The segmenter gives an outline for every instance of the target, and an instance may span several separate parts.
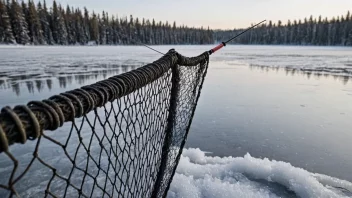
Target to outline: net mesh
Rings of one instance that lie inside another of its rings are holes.
[[[208,54],[204,53],[198,57],[186,58],[171,49],[165,56],[151,64],[130,72],[125,73],[83,88],[64,93],[39,102],[34,101],[24,106],[18,106],[13,109],[6,107],[2,109],[0,116],[0,185],[0,197],[161,197],[165,197],[174,174],[190,127],[205,76],[208,64]],[[10,147],[15,143],[22,143]]]

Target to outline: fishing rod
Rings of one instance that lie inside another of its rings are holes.
[[[235,36],[231,38],[225,42],[223,42],[214,48],[208,51],[208,52],[210,55],[214,53],[223,47],[227,45],[226,44],[238,37],[250,30],[261,24],[265,22],[267,20],[265,20],[261,21],[261,22],[254,25],[248,28]],[[165,54],[145,44],[141,43],[138,43],[154,51],[163,55],[165,55]]]
[[[259,25],[265,22],[267,20],[265,20],[261,21],[261,22],[254,25],[243,31],[230,39],[224,42],[223,42],[214,48],[208,51],[210,55],[214,53],[223,47],[227,45],[226,44],[238,37],[243,34]]]

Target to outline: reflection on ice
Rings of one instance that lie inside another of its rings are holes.
[[[7,75],[3,74],[2,79],[0,77],[0,89],[11,89],[19,97],[21,93],[21,90],[26,89],[31,94],[35,93],[39,93],[45,89],[51,91],[53,84],[58,84],[60,88],[67,88],[73,84],[84,85],[95,82],[99,80],[105,79],[109,77],[135,69],[142,65],[114,65],[114,68],[106,68],[101,70],[85,71],[76,71],[68,72],[63,71],[57,74],[52,73],[48,73],[32,75]]]
[[[297,75],[306,76],[308,80],[309,78],[310,80],[313,76],[315,79],[320,79],[321,77],[328,78],[332,77],[333,79],[341,81],[345,86],[349,81],[349,80],[352,76],[352,70],[350,71],[346,70],[343,68],[322,68],[308,69],[302,68],[286,67],[270,66],[254,64],[250,64],[249,67],[252,70],[261,70],[267,72],[273,72],[285,71],[285,72],[287,76],[289,75],[293,76]]]

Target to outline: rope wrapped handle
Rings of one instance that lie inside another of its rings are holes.
[[[70,121],[74,122],[74,118],[79,118],[93,110],[128,94],[158,79],[172,67],[176,65],[189,66],[194,66],[209,59],[209,53],[206,52],[196,57],[185,57],[178,53],[173,48],[162,57],[156,61],[136,69],[98,82],[93,84],[53,96],[48,99],[40,101],[32,101],[25,105],[21,105],[17,106],[12,109],[7,106],[3,108],[0,113],[0,152],[8,152],[9,146],[18,143],[25,144],[27,140],[34,140],[41,136],[44,130],[55,130],[60,127],[66,122]]]
[[[227,45],[225,44],[227,43],[223,42],[214,48],[208,51],[208,52],[210,55],[221,49],[223,47]]]

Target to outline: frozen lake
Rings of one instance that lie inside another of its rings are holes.
[[[324,196],[329,197],[352,196],[349,192],[328,186],[342,187],[352,192],[352,129],[352,49],[340,47],[302,47],[280,46],[227,46],[221,51],[211,56],[208,73],[186,145],[187,148],[200,148],[200,150],[188,149],[182,158],[169,197],[226,197],[226,193],[215,194],[225,190],[229,195],[238,192],[240,196],[261,197],[319,197]],[[23,104],[31,100],[43,99],[67,90],[71,90],[138,67],[158,59],[160,55],[144,47],[129,46],[109,47],[32,47],[0,46],[0,106]],[[158,50],[166,53],[168,49],[174,48],[180,53],[186,56],[196,56],[213,46],[153,46]],[[270,184],[271,182],[286,187],[286,189]],[[207,158],[202,151],[210,152]],[[220,158],[231,155],[233,158]],[[181,185],[185,181],[188,185]]]

